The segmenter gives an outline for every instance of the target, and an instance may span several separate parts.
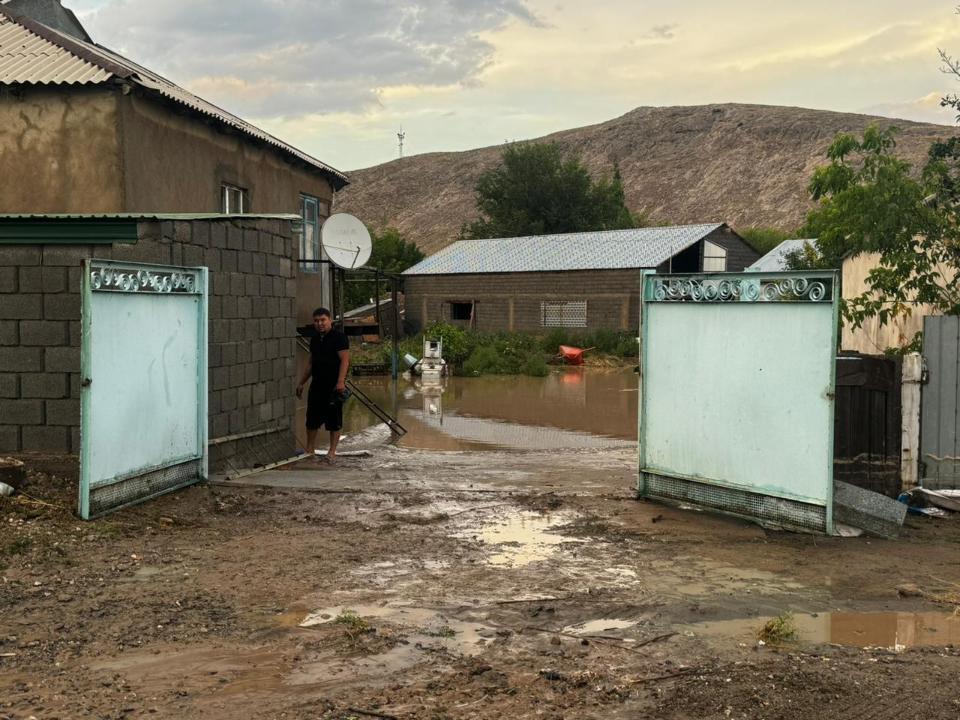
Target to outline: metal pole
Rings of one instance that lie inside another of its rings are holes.
[[[383,329],[381,317],[379,288],[380,276],[379,268],[377,268],[375,272],[375,314],[378,332],[378,336],[382,342],[383,334]]]
[[[340,329],[345,332],[345,327],[344,288],[346,281],[345,269],[339,268],[338,296],[339,306],[338,312],[340,319]]]
[[[399,342],[400,326],[398,302],[398,288],[399,278],[392,278],[391,293],[391,299],[393,319],[393,323],[392,340],[393,344],[392,359],[392,377],[395,382],[398,378],[399,354]]]

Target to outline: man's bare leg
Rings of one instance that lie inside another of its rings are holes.
[[[341,435],[340,431],[332,431],[330,434],[330,443],[327,458],[331,464],[335,462],[336,452],[337,447]]]
[[[318,430],[316,429],[311,429],[307,428],[307,441],[305,451],[307,455],[311,457],[315,455],[316,441]]]

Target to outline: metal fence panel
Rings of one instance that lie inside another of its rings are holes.
[[[783,527],[832,532],[833,458],[833,405],[837,285],[835,273],[723,274],[708,275],[644,276],[641,330],[640,494],[693,503]]]
[[[85,519],[203,479],[207,471],[207,274],[206,268],[180,268],[94,260],[85,265],[83,276],[81,435],[80,515]]]
[[[929,488],[960,488],[960,316],[926,316],[924,320],[923,353],[928,375],[928,383],[922,387],[921,416],[921,484]]]

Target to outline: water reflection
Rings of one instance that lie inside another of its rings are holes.
[[[376,402],[396,416],[409,433],[397,443],[403,447],[449,450],[589,448],[617,447],[635,441],[637,429],[637,376],[630,370],[593,370],[580,368],[554,372],[543,378],[520,376],[450,377],[441,388],[418,385],[418,381],[401,379],[396,386],[387,377],[355,378],[357,385]],[[347,406],[344,421],[344,433],[356,432],[378,422],[356,399]]]

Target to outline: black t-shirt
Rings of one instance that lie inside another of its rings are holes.
[[[314,335],[311,339],[310,347],[312,366],[312,384],[319,387],[334,388],[339,377],[340,363],[339,351],[349,350],[349,341],[345,334],[335,328],[324,335]]]

